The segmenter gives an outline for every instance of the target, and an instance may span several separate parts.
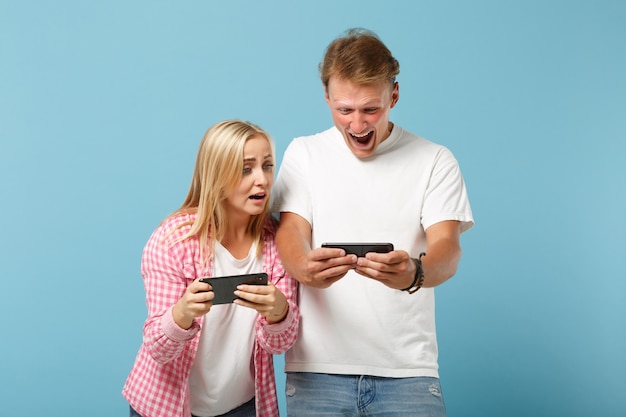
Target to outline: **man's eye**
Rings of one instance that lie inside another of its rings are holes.
[[[376,113],[378,110],[378,108],[369,108],[364,110],[366,112],[364,113],[372,114]]]
[[[339,111],[338,112],[342,114],[348,114],[352,111],[349,109],[341,108],[337,110]]]

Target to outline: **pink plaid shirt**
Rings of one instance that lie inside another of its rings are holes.
[[[171,243],[186,233],[190,226],[184,226],[172,233],[178,224],[194,221],[195,214],[187,214],[168,218],[156,229],[145,246],[142,261],[142,275],[146,292],[148,315],[143,331],[143,341],[122,393],[132,407],[144,417],[187,417],[191,416],[188,381],[193,360],[197,351],[203,316],[197,318],[189,330],[182,329],[174,322],[171,311],[173,306],[183,294],[189,284],[198,277],[211,276],[213,263],[212,258],[203,268],[198,239],[190,239],[173,244]],[[299,311],[297,305],[297,282],[286,273],[279,258],[274,240],[276,221],[268,216],[262,235],[263,245],[263,271],[267,273],[270,279],[285,295],[289,304],[288,316],[281,322],[271,325],[260,315],[255,325],[256,336],[254,350],[255,380],[255,395],[257,416],[279,416],[272,354],[282,354],[296,342],[299,320]]]

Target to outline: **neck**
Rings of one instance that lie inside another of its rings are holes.
[[[232,255],[239,259],[243,258],[247,255],[254,240],[248,228],[249,224],[247,223],[240,223],[238,224],[231,224],[226,226],[226,230],[220,242]]]

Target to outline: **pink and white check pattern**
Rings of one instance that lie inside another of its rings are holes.
[[[203,268],[198,239],[172,243],[187,232],[190,226],[186,225],[175,230],[177,226],[194,220],[195,214],[186,214],[168,218],[154,231],[144,249],[141,270],[145,288],[148,317],[143,328],[143,341],[122,393],[132,407],[145,417],[190,417],[188,380],[193,360],[197,351],[202,319],[198,318],[190,329],[184,330],[177,326],[173,319],[171,311],[173,306],[183,294],[187,286],[198,277],[212,276],[212,259]],[[277,225],[273,218],[268,217],[262,234],[263,246],[263,270],[268,274],[269,278],[285,295],[289,303],[289,313],[283,322],[270,325],[260,315],[256,323],[256,340],[254,348],[255,380],[255,392],[257,416],[278,417],[278,407],[272,354],[281,354],[294,345],[297,336],[299,320],[299,311],[297,305],[297,282],[287,274],[279,258],[274,238]]]

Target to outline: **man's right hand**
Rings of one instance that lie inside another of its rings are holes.
[[[317,288],[326,288],[346,275],[348,271],[355,268],[357,263],[357,256],[353,254],[346,255],[344,249],[332,248],[317,248],[309,251],[300,263],[305,265],[305,267],[296,278],[302,284]]]
[[[280,225],[277,232],[276,241],[282,262],[288,273],[302,284],[317,288],[326,288],[344,276],[350,270],[356,267],[357,259],[356,255],[347,255],[343,249],[331,248],[311,248],[311,225],[302,217],[294,213],[285,212],[281,214]]]

